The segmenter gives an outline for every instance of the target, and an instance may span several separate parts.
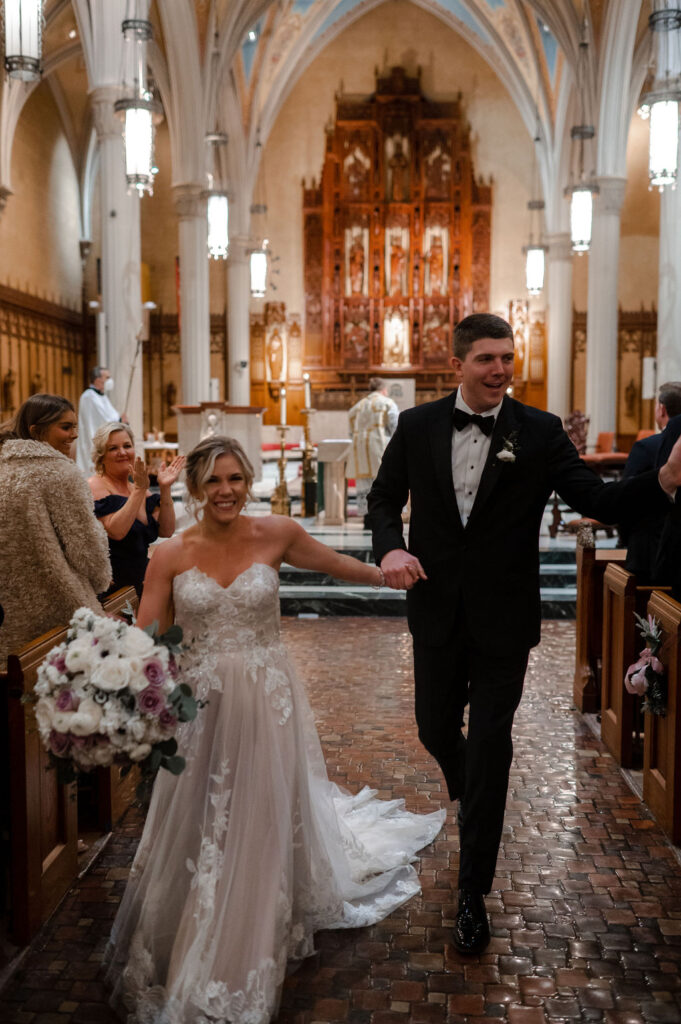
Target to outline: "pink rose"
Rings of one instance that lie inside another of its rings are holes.
[[[78,749],[85,748],[92,745],[89,741],[93,738],[90,736],[77,736],[70,733],[66,734],[71,742],[73,747]]]
[[[161,686],[165,681],[166,677],[164,669],[160,661],[156,659],[150,659],[144,663],[143,672],[151,686]]]
[[[64,689],[59,692],[55,702],[57,710],[62,711],[74,711],[78,708],[80,701],[78,697],[70,690]]]
[[[71,740],[69,735],[64,733],[60,733],[53,729],[50,733],[49,741],[51,750],[53,754],[58,757],[66,757],[69,751],[71,744]]]
[[[165,707],[165,697],[156,687],[149,685],[137,695],[137,703],[141,712],[147,714],[159,715]]]
[[[171,711],[164,707],[159,716],[159,724],[161,728],[168,731],[172,731],[176,728],[178,720],[175,715],[173,715]]]
[[[650,649],[646,647],[640,654],[638,661],[630,666],[627,670],[625,677],[625,687],[629,693],[642,696],[647,692],[649,684],[646,671],[649,666],[655,673],[662,674],[664,670],[663,666],[659,659],[653,655]]]
[[[169,673],[172,678],[176,678],[179,673],[179,668],[175,659],[172,653],[169,657],[168,668]]]
[[[65,659],[63,654],[59,654],[59,655],[52,659],[50,663],[52,665],[61,673],[66,672],[66,664]]]

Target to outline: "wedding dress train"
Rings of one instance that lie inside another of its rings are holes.
[[[255,563],[226,588],[195,567],[175,577],[174,610],[190,647],[181,667],[197,696],[208,701],[194,722],[182,726],[178,739],[187,767],[177,779],[162,771],[156,781],[147,819],[108,949],[112,1001],[131,1024],[264,1024],[275,1014],[288,960],[313,953],[313,934],[318,929],[358,927],[376,923],[420,890],[412,862],[416,851],[431,842],[442,826],[444,810],[418,816],[405,811],[401,800],[379,801],[368,788],[353,797],[328,780],[311,709],[279,636],[278,573],[269,565]]]

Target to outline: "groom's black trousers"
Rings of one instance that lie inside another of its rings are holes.
[[[459,798],[462,817],[460,832],[461,849],[458,888],[488,893],[492,886],[502,831],[510,767],[513,753],[511,733],[514,714],[520,700],[529,653],[526,649],[496,656],[473,646],[463,620],[445,645],[429,647],[414,640],[415,690],[415,713],[421,742],[438,762],[443,772],[451,799]],[[467,738],[462,732],[465,704],[469,704]]]

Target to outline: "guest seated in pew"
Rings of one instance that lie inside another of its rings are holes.
[[[14,419],[0,427],[0,601],[6,616],[0,632],[0,671],[5,669],[7,655],[56,626],[65,626],[78,607],[87,606],[101,613],[96,594],[107,588],[111,575],[106,534],[94,516],[91,496],[84,478],[70,456],[71,445],[77,436],[77,420],[73,405],[65,398],[49,394],[36,394],[23,403]]]
[[[160,537],[171,537],[175,530],[175,516],[171,487],[184,467],[184,457],[176,457],[167,467],[164,462],[156,472],[161,495],[149,491],[149,476],[144,460],[136,455],[132,430],[127,424],[116,421],[101,425],[94,434],[92,457],[96,473],[88,481],[95,503],[95,514],[104,527],[108,536],[113,578],[108,594],[124,586],[133,586],[140,597],[147,565],[149,546]]]
[[[655,565],[658,550],[667,516],[667,510],[652,510],[634,523],[622,522],[619,528],[621,544],[627,548],[626,569],[634,574],[641,586],[661,582],[656,576]],[[663,464],[657,460],[668,437],[668,425],[673,418],[681,415],[681,382],[668,382],[660,386],[654,412],[655,422],[660,432],[635,442],[625,464],[622,478],[631,478]]]

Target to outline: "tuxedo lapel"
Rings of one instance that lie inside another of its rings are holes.
[[[430,443],[436,474],[444,500],[455,525],[459,530],[463,529],[455,493],[452,472],[452,447],[453,413],[456,392],[453,392],[447,399],[442,401],[435,410],[430,426]]]
[[[503,401],[502,406],[497,417],[487,457],[467,527],[474,521],[480,510],[489,497],[504,470],[510,468],[497,458],[498,453],[504,446],[504,440],[510,438],[511,434],[519,429],[519,423],[515,414],[512,401],[506,396]]]

